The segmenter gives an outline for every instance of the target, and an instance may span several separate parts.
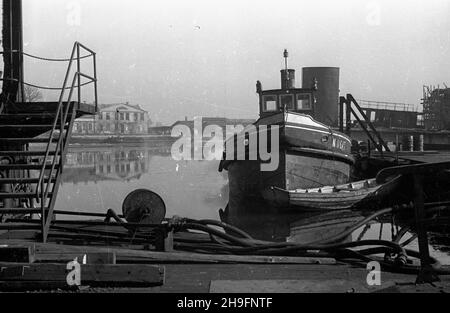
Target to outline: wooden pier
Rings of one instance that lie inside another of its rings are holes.
[[[444,277],[439,283],[415,285],[415,275],[381,272],[381,286],[370,286],[366,283],[369,271],[364,268],[338,262],[328,258],[277,257],[202,255],[180,252],[167,252],[139,251],[123,248],[76,246],[63,246],[55,244],[35,243],[17,240],[3,240],[0,249],[0,291],[46,291],[51,290],[87,292],[101,291],[142,292],[213,293],[217,292],[226,293],[327,292],[350,293],[385,292],[450,292],[450,279]],[[7,245],[23,254],[23,248],[33,247],[27,251],[32,251],[34,263],[18,263],[4,262],[2,258],[2,250]],[[67,265],[74,257],[83,257],[87,259],[86,264],[81,264],[81,286],[75,287],[67,285],[66,278],[68,274]]]

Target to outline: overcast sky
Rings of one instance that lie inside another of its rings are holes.
[[[99,99],[101,103],[129,102],[140,105],[149,110],[152,120],[167,123],[187,117],[199,116],[257,117],[258,109],[255,82],[260,79],[264,88],[279,88],[279,71],[283,65],[282,52],[286,47],[290,53],[290,67],[297,69],[297,83],[300,87],[301,68],[307,66],[340,66],[341,74],[340,87],[342,95],[350,91],[357,99],[363,99],[420,104],[423,84],[450,84],[450,0],[383,1],[337,0],[302,1],[272,0],[268,1],[232,0],[166,0],[158,1],[128,0],[124,1],[110,0],[24,0],[24,36],[25,52],[48,57],[67,57],[74,41],[78,40],[98,52]],[[25,81],[50,86],[61,86],[64,66],[60,64],[49,67],[45,63],[27,60],[25,71]]]

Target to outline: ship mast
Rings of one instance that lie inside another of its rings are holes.
[[[287,72],[288,68],[288,53],[287,49],[285,49],[283,54],[285,61],[285,69]]]

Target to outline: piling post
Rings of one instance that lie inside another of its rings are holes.
[[[432,282],[439,281],[439,278],[433,271],[430,255],[429,253],[428,240],[426,229],[424,222],[425,217],[424,204],[423,179],[423,175],[419,174],[413,174],[414,192],[414,197],[413,201],[414,205],[416,226],[418,237],[420,258],[421,264],[421,268],[419,273],[416,279],[416,284],[430,283]]]
[[[422,152],[424,151],[424,136],[422,133],[420,136],[419,134],[419,139],[418,150]]]
[[[412,135],[408,137],[408,147],[410,152],[413,152],[414,150],[414,135],[413,137]]]
[[[349,136],[350,136],[351,130],[351,102],[349,102],[346,98],[345,107],[345,123],[346,125],[345,130],[345,134]]]

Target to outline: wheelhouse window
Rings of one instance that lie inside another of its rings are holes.
[[[287,94],[285,95],[280,95],[280,100],[281,106],[282,108],[286,108],[288,110],[295,110],[294,95]]]
[[[312,102],[310,94],[304,93],[306,94],[297,94],[297,106],[298,110],[311,110],[312,108],[312,106],[311,102]]]
[[[263,97],[263,110],[264,112],[277,111],[278,109],[277,100],[277,96],[273,95],[266,95],[264,96]]]

